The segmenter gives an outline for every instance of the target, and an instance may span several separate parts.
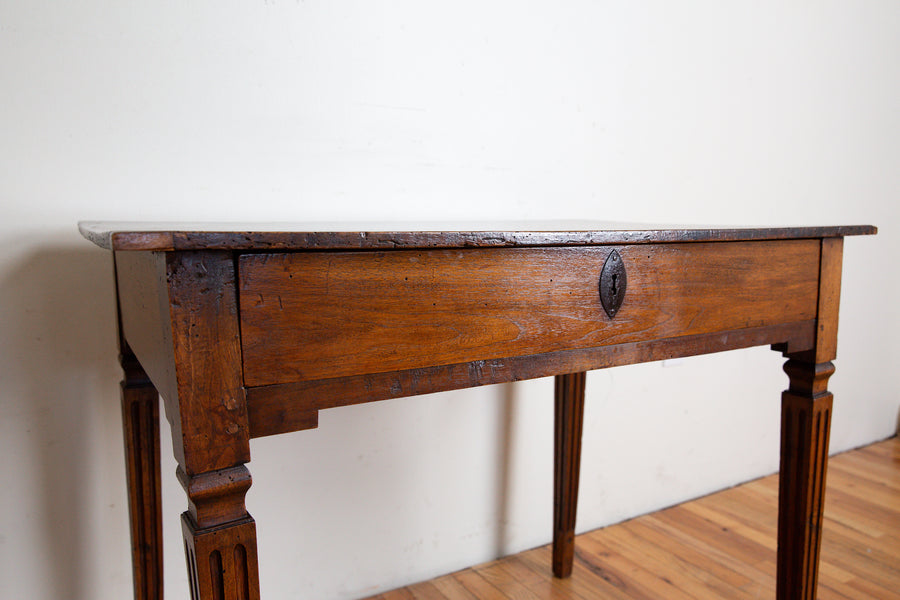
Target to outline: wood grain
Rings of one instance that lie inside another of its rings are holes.
[[[249,428],[244,390],[241,381],[241,352],[234,264],[231,253],[208,251],[169,254],[167,260],[168,300],[176,374],[180,428],[172,432],[176,441],[176,458],[184,471],[191,475],[237,466],[250,461]],[[178,452],[179,442],[182,449],[182,456]]]
[[[317,427],[317,410],[374,401],[554,375],[560,373],[583,371],[771,344],[798,350],[813,348],[815,333],[815,320],[717,333],[549,353],[538,355],[416,369],[391,373],[374,374],[251,388],[246,389],[252,438]]]
[[[527,355],[807,320],[816,314],[819,242],[811,239],[773,242],[741,242],[730,244],[683,244],[617,247],[628,272],[629,285],[623,305],[612,321],[605,315],[599,302],[598,279],[604,261],[613,248],[508,249],[366,253],[295,253],[243,255],[239,265],[244,382],[250,387]]]
[[[818,325],[816,350],[815,363],[824,363],[836,359],[837,347],[838,319],[841,284],[843,238],[829,238],[821,240],[820,287],[817,316]]]
[[[192,598],[196,600],[253,600],[259,597],[255,526],[243,503],[252,479],[243,464],[249,460],[249,427],[242,378],[234,260],[230,252],[118,253],[119,310],[124,347],[134,347],[138,358],[147,368],[147,374],[123,359],[127,382],[129,369],[157,383],[164,392],[179,477],[188,495],[188,511],[182,517]],[[160,510],[150,495],[160,493],[148,486],[152,475],[143,456],[129,456],[129,497],[139,504],[132,520],[133,543],[141,544],[140,552],[135,551],[135,584],[138,598],[161,597],[161,562],[158,568],[152,563],[161,551],[160,536],[153,536],[148,511]],[[137,406],[136,401],[158,400],[150,381],[143,381],[138,391],[136,382],[123,389],[123,408]],[[125,417],[126,434],[135,432],[132,452],[149,453],[143,447],[150,443],[138,435],[149,417],[140,413]]]
[[[249,461],[249,428],[242,382],[237,299],[233,259],[229,252],[147,253],[118,252],[116,256],[120,319],[124,338],[165,400],[166,415],[172,427],[175,458],[188,474],[193,474],[231,467]]]

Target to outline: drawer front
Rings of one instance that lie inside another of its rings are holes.
[[[403,250],[379,252],[309,252],[242,255],[239,260],[239,292],[245,385],[256,386],[392,371],[715,332],[813,319],[816,315],[820,244],[815,240],[670,244],[567,248],[492,248],[445,250]],[[626,268],[627,284],[623,305],[611,320],[600,303],[598,283],[605,260],[614,249],[620,254]]]

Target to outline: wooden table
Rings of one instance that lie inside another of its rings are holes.
[[[777,599],[812,600],[815,594],[832,397],[826,388],[836,348],[843,236],[876,233],[872,226],[735,229],[640,228],[592,224],[567,225],[543,232],[516,227],[446,231],[317,231],[287,226],[196,226],[185,224],[81,223],[82,234],[115,255],[123,378],[122,393],[135,592],[138,600],[162,598],[162,567],[158,395],[162,395],[189,510],[181,516],[193,600],[259,599],[256,529],[243,501],[252,480],[248,468],[251,438],[314,428],[321,409],[377,400],[555,375],[555,444],[553,572],[563,578],[572,571],[585,379],[587,370],[768,344],[785,355],[789,389],[782,394],[781,479],[779,498]]]

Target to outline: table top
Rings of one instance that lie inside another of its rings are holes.
[[[591,245],[819,238],[875,234],[878,230],[872,225],[836,226],[746,227],[722,226],[681,226],[589,221],[529,221],[485,223],[322,223],[215,223],[82,221],[78,224],[82,235],[102,248],[115,250],[157,251],[217,249],[228,250],[264,250],[268,249],[325,250],[422,248],[584,246]]]

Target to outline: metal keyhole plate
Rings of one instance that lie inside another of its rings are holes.
[[[602,269],[599,282],[599,290],[601,303],[610,320],[617,314],[624,300],[627,283],[627,279],[624,262],[618,252],[613,250],[607,258]]]

